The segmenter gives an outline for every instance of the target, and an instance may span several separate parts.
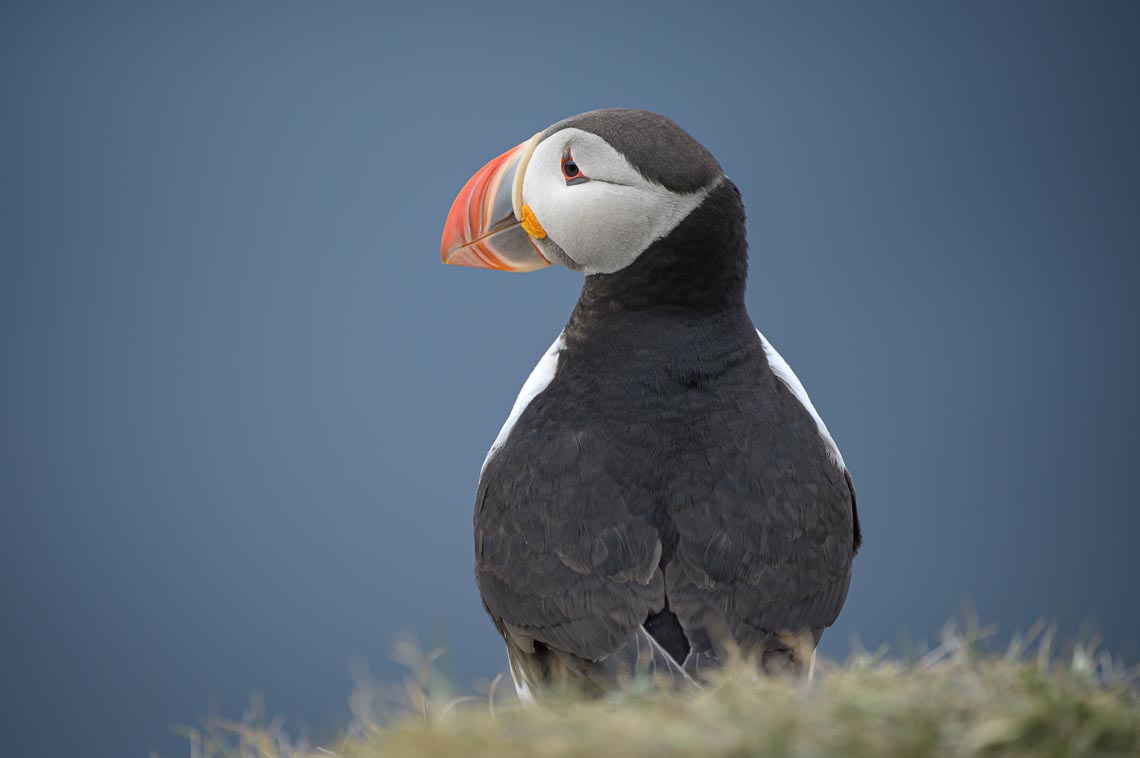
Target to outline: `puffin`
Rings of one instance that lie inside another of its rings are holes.
[[[645,672],[664,683],[698,683],[735,655],[745,654],[768,671],[811,673],[818,641],[843,608],[862,537],[852,479],[834,439],[790,366],[752,322],[745,305],[748,252],[742,195],[709,151],[669,118],[639,109],[603,109],[565,118],[490,161],[464,184],[446,217],[440,257],[448,264],[524,273],[559,264],[584,275],[584,285],[567,324],[529,375],[482,464],[474,505],[475,580],[485,609],[505,642],[512,679],[524,703],[555,689],[605,694]]]

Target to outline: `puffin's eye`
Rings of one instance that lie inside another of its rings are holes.
[[[567,186],[584,183],[588,180],[574,160],[569,150],[565,150],[562,156],[561,163],[562,173]]]

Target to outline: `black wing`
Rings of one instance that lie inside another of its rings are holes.
[[[788,637],[810,632],[816,642],[823,630],[837,619],[850,585],[852,559],[860,539],[853,492],[847,472],[831,460],[813,419],[788,388],[769,371],[761,378],[760,391],[728,418],[712,421],[735,428],[733,448],[691,464],[711,470],[686,493],[684,479],[677,483],[681,492],[670,500],[670,515],[679,535],[676,551],[665,572],[668,601],[697,652],[717,652],[726,641],[748,648],[772,649],[784,645]],[[709,478],[716,483],[710,490],[703,485]]]
[[[621,449],[598,430],[591,431],[549,406],[549,398],[539,395],[522,414],[504,446],[489,460],[478,487],[474,521],[477,582],[487,610],[523,651],[529,652],[536,640],[552,648],[589,660],[599,660],[623,646],[650,614],[661,610],[664,604],[664,579],[660,564],[662,545],[657,530],[630,507],[628,491],[612,472],[621,472]]]

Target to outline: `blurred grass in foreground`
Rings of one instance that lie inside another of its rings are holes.
[[[397,645],[398,656],[411,671],[400,685],[361,684],[351,701],[354,721],[344,738],[317,744],[291,738],[279,721],[261,724],[253,711],[240,723],[213,720],[202,730],[188,730],[192,758],[276,758],[412,756],[661,756],[666,755],[763,756],[1140,755],[1140,695],[1137,691],[1138,671],[1087,645],[1078,645],[1062,659],[1051,653],[1052,629],[1040,623],[1024,635],[1016,635],[1005,652],[986,651],[983,641],[993,631],[972,623],[963,628],[948,623],[939,647],[898,660],[879,653],[856,652],[842,665],[819,660],[813,684],[761,676],[747,662],[737,661],[699,691],[669,693],[635,681],[625,691],[598,702],[558,698],[527,709],[519,706],[509,682],[495,679],[480,696],[456,697],[432,664],[439,652],[423,654],[408,642]]]

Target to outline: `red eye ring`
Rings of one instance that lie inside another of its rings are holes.
[[[571,153],[568,149],[563,152],[561,160],[561,168],[563,176],[567,186],[571,186],[589,181],[588,177],[585,176],[573,158]]]

